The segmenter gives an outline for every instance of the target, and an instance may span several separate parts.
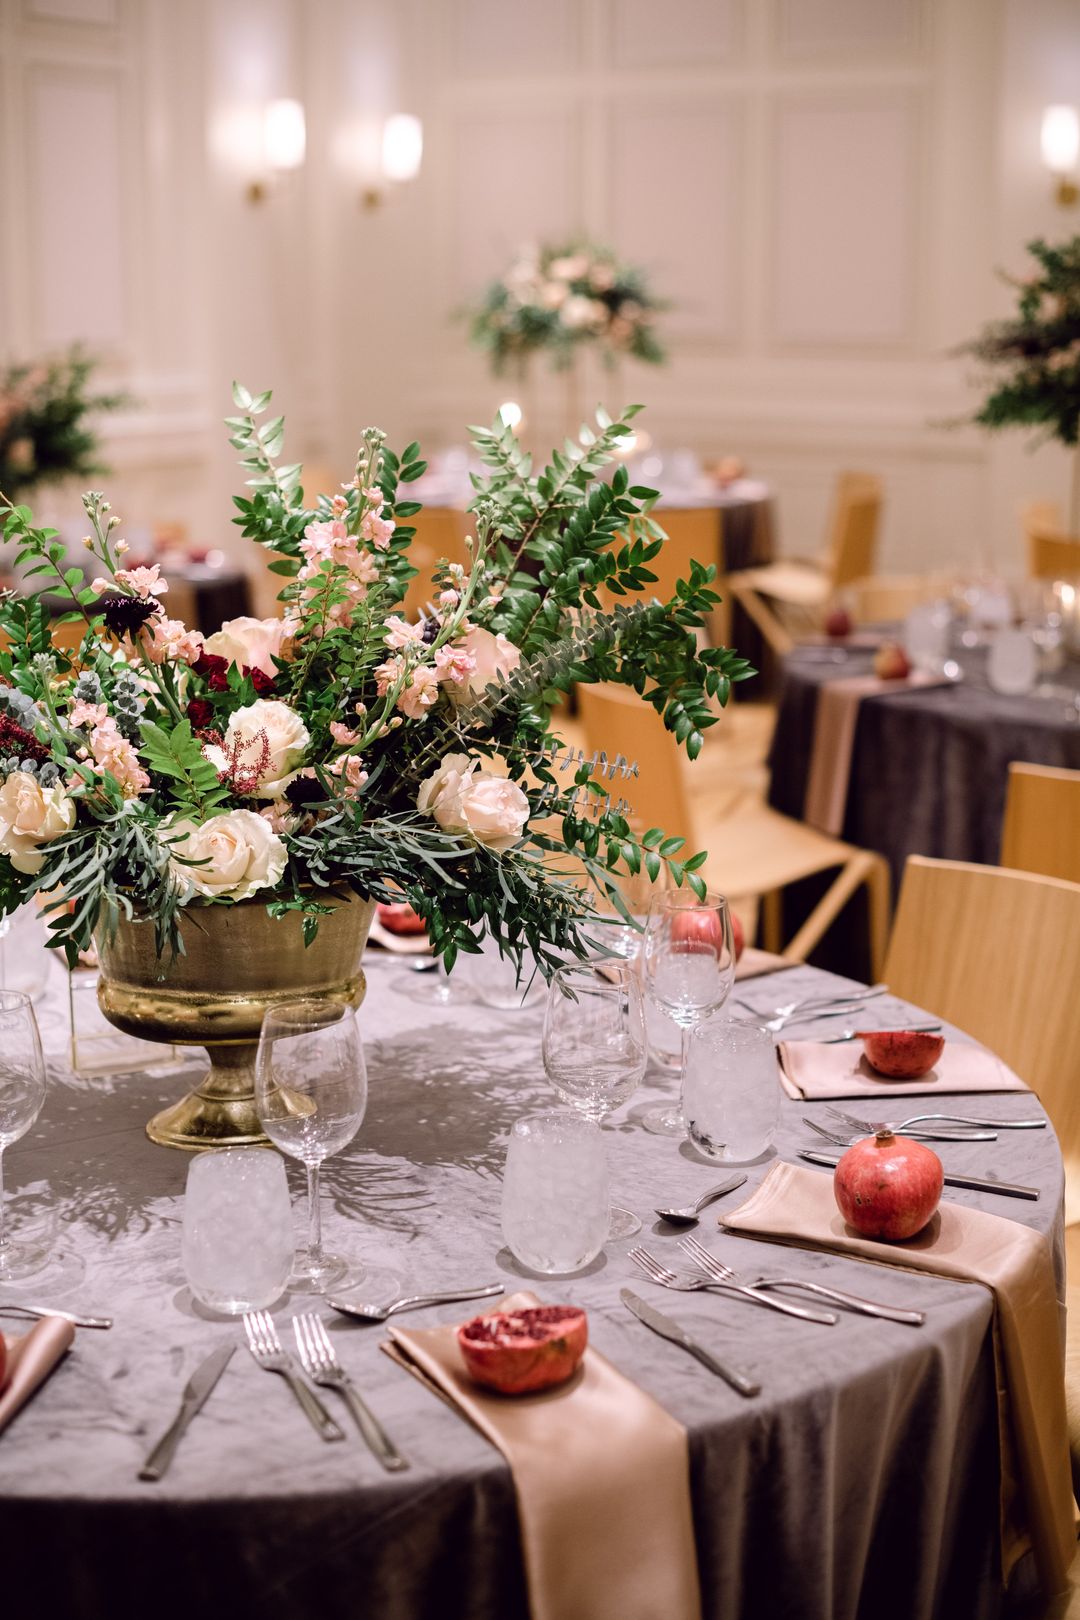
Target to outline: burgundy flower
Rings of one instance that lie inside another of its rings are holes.
[[[244,665],[243,672],[250,677],[256,693],[260,697],[266,696],[273,692],[275,687],[274,678],[258,668],[248,668]]]
[[[162,611],[160,603],[154,597],[140,598],[116,592],[109,592],[102,595],[100,602],[106,627],[117,636],[129,635],[134,636],[149,620]]]
[[[228,660],[222,656],[203,652],[193,667],[196,673],[205,679],[212,691],[223,692],[228,690]]]
[[[209,727],[213,718],[213,706],[208,700],[200,698],[192,698],[187,705],[187,716],[194,730],[199,731],[204,730]]]
[[[51,758],[49,749],[32,734],[6,715],[0,714],[0,756],[6,757],[16,755],[21,759],[30,758],[42,764]]]

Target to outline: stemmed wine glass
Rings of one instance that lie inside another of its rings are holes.
[[[40,1268],[48,1257],[39,1246],[17,1243],[6,1234],[4,1224],[2,1159],[4,1150],[28,1131],[37,1119],[45,1099],[45,1068],[38,1028],[30,997],[22,992],[3,989],[0,993],[0,1282],[18,1279]]]
[[[630,1097],[644,1077],[648,1054],[643,998],[637,966],[625,960],[606,960],[572,963],[555,971],[549,986],[542,1045],[546,1073],[560,1099],[599,1124],[608,1113]],[[631,1211],[613,1205],[608,1235],[613,1238],[628,1237],[641,1230],[641,1223]]]
[[[350,1268],[346,1259],[322,1251],[318,1172],[323,1160],[345,1147],[354,1137],[365,1115],[368,1077],[354,1009],[324,996],[272,1006],[264,1016],[256,1061],[256,1103],[259,1119],[269,1139],[282,1151],[306,1165],[308,1188],[309,1240],[307,1249],[299,1252],[290,1288],[303,1292],[321,1292],[342,1279]]]
[[[643,952],[645,978],[650,996],[679,1028],[681,1035],[680,1083],[686,1072],[690,1031],[714,1013],[726,1002],[734,982],[735,962],[732,928],[727,899],[708,893],[702,902],[687,890],[676,890],[660,897],[648,919]],[[655,1134],[682,1136],[686,1133],[681,1107],[662,1105],[645,1112],[641,1122]]]

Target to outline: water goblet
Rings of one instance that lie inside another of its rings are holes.
[[[45,1100],[45,1068],[38,1028],[29,994],[14,990],[1,990],[0,995],[0,1282],[18,1279],[40,1269],[48,1258],[47,1250],[38,1245],[13,1240],[4,1228],[3,1154],[10,1144],[23,1136],[36,1121]]]
[[[545,1071],[559,1098],[599,1125],[609,1112],[630,1098],[644,1076],[648,1055],[643,998],[637,964],[622,960],[586,961],[566,965],[555,972],[549,985],[542,1046]],[[642,1229],[640,1220],[628,1209],[612,1205],[608,1233],[611,1238],[629,1237]]]
[[[570,1274],[589,1264],[600,1252],[608,1232],[609,1208],[606,1156],[599,1127],[579,1113],[552,1111],[516,1120],[510,1135],[503,1182],[502,1231],[507,1245],[516,1258],[533,1271],[548,1275]]]
[[[285,1153],[303,1163],[307,1171],[309,1230],[308,1248],[299,1252],[290,1288],[302,1292],[320,1292],[343,1279],[350,1267],[344,1258],[322,1251],[318,1172],[323,1161],[352,1141],[364,1117],[367,1098],[366,1066],[354,1009],[328,997],[315,997],[271,1007],[264,1016],[256,1061],[256,1104],[260,1122],[269,1139]]]
[[[731,918],[726,898],[710,893],[700,902],[692,892],[678,890],[660,897],[648,920],[643,956],[646,984],[651,997],[680,1029],[680,1072],[685,1076],[690,1032],[695,1026],[717,1011],[726,1002],[734,982],[735,962]],[[641,1122],[655,1134],[684,1136],[685,1128],[681,1107],[666,1105],[649,1110]]]
[[[188,1169],[182,1224],[182,1263],[192,1294],[211,1310],[231,1315],[271,1306],[281,1296],[292,1270],[295,1249],[288,1189],[283,1160],[275,1153],[258,1147],[214,1150],[194,1157]]]

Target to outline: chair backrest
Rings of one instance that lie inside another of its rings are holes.
[[[834,589],[873,574],[883,494],[881,480],[875,475],[857,472],[844,472],[838,476],[828,548],[828,570]]]
[[[1001,866],[1080,883],[1080,771],[1014,762],[1010,766],[1000,857]]]
[[[418,575],[410,582],[405,599],[405,616],[414,620],[433,596],[434,588],[432,573],[436,565],[443,559],[468,566],[469,558],[464,542],[466,534],[474,532],[474,521],[470,515],[452,508],[426,507],[406,522],[416,530],[409,552],[410,561],[419,569]]]
[[[695,508],[659,508],[652,514],[667,536],[657,557],[644,566],[657,577],[656,583],[648,586],[640,595],[647,600],[657,597],[667,600],[674,596],[677,580],[688,578],[691,560],[706,565],[715,565],[722,572],[721,514],[718,506]],[[610,601],[628,599],[609,597]]]
[[[1028,560],[1028,570],[1030,578],[1052,580],[1080,576],[1080,537],[1070,536],[1060,531],[1036,526],[1027,530]]]
[[[577,691],[588,753],[604,751],[611,760],[620,754],[639,768],[637,777],[604,778],[604,785],[615,800],[622,798],[629,802],[634,819],[646,827],[661,826],[666,833],[692,839],[691,811],[683,779],[679,748],[674,735],[664,727],[662,717],[633,690],[606,683],[578,686]]]
[[[877,624],[904,619],[913,608],[933,599],[936,593],[934,579],[929,576],[873,576],[853,581],[847,588],[852,598],[854,618],[857,624]]]
[[[908,859],[883,974],[893,993],[943,1017],[989,1047],[1037,1093],[1059,1136],[1072,1192],[1066,1203],[1073,1219],[1080,1215],[1080,995],[1080,884],[1017,871],[914,856]]]

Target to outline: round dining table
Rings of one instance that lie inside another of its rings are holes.
[[[655,1206],[685,1205],[726,1174],[683,1143],[644,1131],[639,1111],[673,1087],[660,1070],[606,1124],[614,1196],[642,1218],[644,1237],[612,1243],[581,1275],[532,1277],[507,1252],[500,1226],[500,1180],[508,1133],[518,1116],[553,1104],[541,1061],[542,994],[524,1007],[496,1010],[454,987],[445,1007],[417,995],[422,980],[405,960],[369,951],[361,1019],[370,1076],[368,1112],[352,1145],[324,1166],[326,1243],[370,1267],[383,1290],[394,1271],[404,1293],[498,1282],[587,1309],[591,1342],[688,1430],[695,1534],[705,1620],[993,1617],[1009,1610],[1000,1582],[998,1437],[989,1291],[981,1285],[794,1247],[783,1249],[783,1270],[926,1313],[921,1329],[843,1312],[833,1328],[787,1318],[728,1295],[665,1293],[642,1277],[627,1254],[635,1240],[678,1264],[677,1230],[654,1215]],[[50,1073],[47,1100],[36,1126],[5,1155],[9,1199],[50,1198],[60,1221],[47,1270],[0,1290],[0,1298],[111,1316],[109,1331],[79,1330],[72,1351],[0,1437],[0,1503],[6,1584],[39,1614],[73,1620],[190,1620],[197,1615],[249,1620],[521,1620],[528,1614],[512,1477],[502,1457],[477,1430],[379,1351],[386,1331],[321,1309],[340,1358],[411,1467],[387,1475],[351,1429],[344,1444],[322,1444],[281,1379],[266,1376],[247,1351],[240,1322],[202,1314],[185,1286],[180,1243],[187,1156],[148,1141],[145,1120],[189,1086],[203,1056],[193,1052],[185,1073],[152,1068],[82,1079],[69,1069],[65,975],[58,963],[38,1008]],[[1050,1126],[940,1149],[946,1168],[1035,1186],[1034,1202],[949,1188],[948,1198],[1035,1227],[1049,1237],[1062,1284],[1062,1161]],[[828,1119],[823,1106],[782,1099],[774,1148],[745,1169],[748,1184],[703,1214],[698,1235],[735,1268],[755,1274],[777,1264],[777,1246],[718,1230],[716,1210],[737,1205],[774,1163],[816,1143],[802,1118]],[[183,1384],[208,1351],[228,1340],[237,1350],[159,1484],[136,1478],[145,1455],[175,1412]],[[729,1354],[761,1384],[760,1396],[745,1400],[680,1349],[649,1332],[619,1301],[626,1284],[672,1315],[720,1357]],[[735,995],[758,1015],[819,989],[850,984],[798,966],[738,984]],[[1030,1093],[980,1094],[977,1112],[1005,1120],[1038,1111]],[[913,1012],[886,995],[868,1003],[860,1021],[888,1027]],[[398,1320],[420,1325],[463,1320],[485,1304],[435,1307]],[[311,1301],[293,1296],[273,1307],[282,1340],[291,1343],[290,1317]]]

